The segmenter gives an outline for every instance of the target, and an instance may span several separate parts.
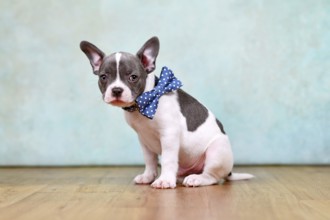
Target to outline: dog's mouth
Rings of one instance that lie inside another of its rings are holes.
[[[113,100],[107,104],[110,104],[114,106],[121,107],[128,107],[134,104],[135,103],[128,102],[130,103],[126,102],[125,102],[119,99],[114,99],[116,100]]]
[[[126,97],[120,96],[116,97],[112,96],[103,96],[103,100],[104,102],[113,106],[119,107],[124,108],[122,107],[127,107],[132,106],[135,102],[136,101],[132,98],[134,97]]]
[[[112,105],[121,107],[126,104],[126,103],[122,101],[117,99],[118,100],[114,100],[109,103],[110,104]]]

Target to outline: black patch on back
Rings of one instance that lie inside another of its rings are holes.
[[[208,110],[200,103],[194,98],[182,90],[180,89],[177,91],[178,95],[178,99],[180,107],[181,112],[186,119],[186,120],[188,131],[195,131],[199,126],[205,122],[208,116]]]
[[[226,134],[224,130],[224,128],[221,122],[217,119],[216,118],[216,122],[218,126],[223,134]]]

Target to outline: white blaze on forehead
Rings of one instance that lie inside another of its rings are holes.
[[[115,56],[116,60],[116,64],[117,76],[116,74],[117,80],[118,80],[120,76],[119,75],[119,67],[120,61],[122,54],[120,53],[116,53]]]

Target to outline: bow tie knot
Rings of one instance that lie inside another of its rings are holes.
[[[139,96],[136,100],[136,102],[139,108],[140,113],[152,120],[156,112],[158,106],[159,98],[166,93],[168,93],[176,90],[180,88],[182,85],[181,81],[176,78],[171,70],[166,67],[163,67],[157,85],[150,91],[144,93]]]

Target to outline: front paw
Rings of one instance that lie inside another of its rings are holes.
[[[162,189],[167,189],[172,188],[172,189],[176,187],[176,179],[174,178],[165,178],[159,177],[158,179],[154,181],[151,185],[153,188]]]
[[[149,184],[154,181],[157,175],[153,174],[139,174],[141,175],[137,175],[134,179],[134,182],[137,184]]]

